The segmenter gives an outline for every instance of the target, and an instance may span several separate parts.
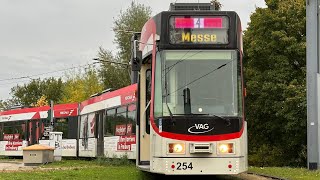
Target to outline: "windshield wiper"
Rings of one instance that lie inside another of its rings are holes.
[[[176,122],[175,121],[173,118],[173,115],[170,109],[167,101],[168,95],[167,96],[168,92],[167,83],[166,75],[165,78],[165,87],[166,95],[163,97],[165,97],[165,101],[167,108],[169,112],[172,125],[175,125]]]
[[[176,122],[173,118],[173,115],[168,105],[167,100],[166,101],[166,105],[170,115],[171,122],[174,126]]]
[[[191,103],[190,90],[189,88],[185,88],[183,91],[184,107],[184,113],[187,114],[191,114]]]

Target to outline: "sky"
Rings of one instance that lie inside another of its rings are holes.
[[[83,68],[86,64],[95,62],[91,59],[96,58],[99,46],[117,53],[117,47],[114,43],[114,34],[112,30],[114,20],[118,17],[121,11],[125,11],[133,0],[118,0],[114,1],[108,0],[0,0],[0,100],[5,100],[11,97],[10,92],[12,87],[30,82],[32,78],[63,77],[66,71],[71,68],[79,69]],[[255,11],[256,7],[265,7],[265,0],[219,0],[223,6],[221,10],[229,10],[236,11],[239,15],[242,22],[243,29],[246,29],[247,24],[250,20],[250,15]],[[150,7],[153,15],[168,9],[171,2],[208,2],[211,0],[137,0],[135,1]],[[22,78],[22,77],[32,76],[29,78]]]

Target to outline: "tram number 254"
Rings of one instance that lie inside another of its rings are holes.
[[[175,165],[177,165],[176,169],[179,170],[184,170],[191,169],[192,171],[193,167],[192,162],[189,163],[185,162],[177,162],[177,164]]]

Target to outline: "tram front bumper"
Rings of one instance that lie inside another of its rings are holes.
[[[156,173],[170,175],[188,175],[186,174],[195,175],[215,175],[234,174],[238,174],[247,171],[247,161],[245,157],[225,157],[203,158],[190,158],[186,157],[180,158],[170,158],[164,157],[162,158],[153,158],[151,164],[150,171]]]

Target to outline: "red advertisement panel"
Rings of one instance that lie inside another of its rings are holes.
[[[3,140],[5,141],[18,140],[20,139],[20,134],[4,134]]]
[[[6,141],[8,141],[5,147],[5,151],[18,151],[18,147],[23,145],[23,140],[20,139],[20,134],[4,134],[3,140]]]
[[[127,128],[126,124],[122,125],[116,125],[115,134],[117,136],[122,136],[126,135],[126,128]]]
[[[132,145],[135,144],[136,144],[136,136],[120,136],[119,139],[119,141],[117,145],[117,150],[122,150],[120,151],[124,150],[128,151],[132,150]]]
[[[10,142],[9,140],[5,147],[5,151],[18,151],[18,147],[22,146],[23,145],[23,141],[21,140],[11,140]]]
[[[64,117],[73,116],[77,116],[77,109],[61,109],[59,110],[54,110],[54,117]]]
[[[129,93],[125,95],[121,95],[121,103],[122,105],[131,103],[136,101],[135,93],[133,92],[129,92]]]

